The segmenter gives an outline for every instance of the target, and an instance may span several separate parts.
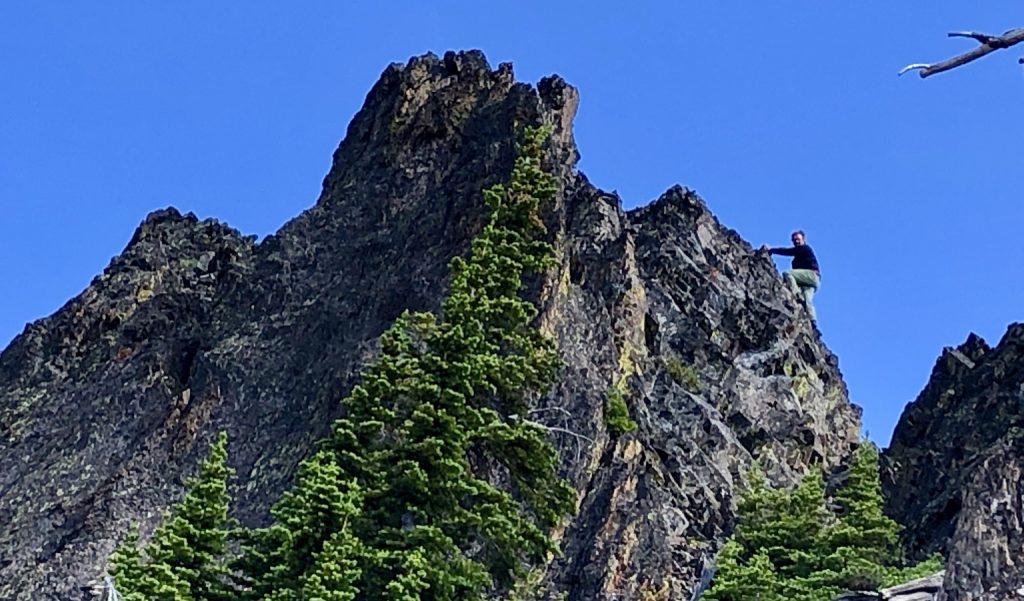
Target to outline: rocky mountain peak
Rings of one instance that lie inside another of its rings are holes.
[[[906,526],[903,542],[911,557],[920,557],[939,550],[948,556],[944,599],[964,600],[1004,599],[1024,583],[1024,572],[1019,563],[1024,544],[1021,536],[1024,512],[1018,474],[1024,462],[1024,349],[1024,324],[1012,324],[996,346],[990,347],[974,333],[963,344],[943,351],[923,392],[906,408],[895,430],[891,445],[883,457],[883,485],[888,513]]]
[[[992,348],[979,336],[972,332],[968,336],[964,343],[958,346],[956,350],[968,357],[973,361],[979,360],[981,356],[988,352]]]
[[[579,172],[571,125],[578,101],[576,90],[555,76],[533,86],[515,81],[509,64],[492,69],[480,52],[422,56],[386,69],[347,130],[316,203],[259,244],[221,224],[168,209],[148,216],[124,252],[74,300],[18,337],[0,358],[0,598],[85,599],[116,544],[137,521],[145,534],[182,492],[181,484],[217,432],[228,432],[236,517],[249,526],[266,523],[269,507],[290,484],[298,463],[325,434],[382,333],[404,309],[438,311],[445,291],[449,259],[464,253],[484,219],[481,189],[506,179],[512,164],[518,127],[543,124],[553,128],[545,166],[559,178],[558,198],[544,216],[559,264],[527,288],[541,309],[538,325],[554,337],[564,366],[559,382],[535,409],[562,453],[562,471],[580,493],[578,516],[559,533],[564,553],[545,571],[542,586],[569,599],[688,599],[705,580],[712,556],[732,526],[737,483],[756,457],[777,484],[791,484],[813,466],[836,467],[858,442],[859,410],[849,403],[836,358],[825,348],[803,308],[782,283],[771,261],[717,221],[696,193],[676,186],[649,205],[626,213],[618,197],[595,187]],[[609,431],[603,409],[612,390],[624,398],[637,431],[624,436]]]

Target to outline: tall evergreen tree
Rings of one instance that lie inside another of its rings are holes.
[[[826,504],[824,481],[820,471],[812,470],[793,491],[770,488],[758,467],[752,468],[738,504],[736,529],[719,556],[716,576],[705,599],[731,601],[753,593],[752,580],[761,579],[772,582],[781,599],[789,601],[830,601],[844,589],[876,589],[881,585],[890,586],[941,570],[941,558],[935,557],[917,566],[899,569],[895,546],[899,526],[883,514],[877,448],[865,441],[855,454],[848,477],[832,498],[838,515],[831,512]],[[755,559],[759,557],[760,567],[755,570]],[[765,565],[770,575],[764,575]]]
[[[139,546],[139,534],[137,526],[130,533],[111,557],[110,572],[118,592],[124,601],[193,601],[188,583],[165,562],[158,562],[143,556]]]
[[[358,565],[363,558],[362,546],[352,533],[354,523],[359,517],[364,497],[356,482],[345,477],[329,451],[320,450],[301,464],[296,485],[282,497],[272,510],[275,522],[270,528],[245,533],[242,537],[243,558],[233,566],[243,574],[257,577],[241,578],[243,598],[280,601],[323,599],[329,601],[354,599],[357,593],[355,584],[361,573]]]
[[[127,601],[225,601],[231,597],[225,589],[227,574],[224,562],[227,534],[229,530],[227,480],[234,472],[226,464],[226,434],[222,433],[211,447],[207,458],[201,463],[198,475],[186,481],[186,495],[155,531],[149,544],[138,550],[138,532],[131,533],[112,558],[112,571],[117,589]]]
[[[718,557],[717,568],[713,587],[700,598],[705,601],[783,601],[780,591],[780,584],[773,565],[764,551],[760,551],[745,559],[748,554],[741,544],[732,539],[725,543]]]
[[[731,541],[738,544],[729,551],[738,554],[737,562],[744,574],[751,575],[755,557],[761,556],[759,574],[766,569],[771,573],[772,590],[788,601],[817,601],[834,592],[826,575],[822,572],[821,560],[823,553],[824,538],[829,522],[823,478],[818,470],[808,473],[793,491],[769,487],[759,467],[755,466],[748,475],[746,486],[737,505],[737,525]],[[710,592],[717,594],[721,578],[717,573]],[[725,557],[727,564],[735,560]]]
[[[303,599],[307,601],[354,601],[358,592],[354,585],[361,573],[358,564],[360,543],[347,531],[341,530],[328,539],[303,583]]]
[[[822,535],[826,527],[828,516],[825,501],[825,489],[821,474],[815,470],[809,473],[792,492],[769,487],[759,468],[755,467],[748,477],[747,487],[741,495],[737,511],[737,524],[734,537],[746,551],[743,559],[749,559],[755,552],[764,551],[777,573],[786,578],[809,577],[816,569],[822,543]]]
[[[830,517],[826,504],[825,486],[822,474],[818,469],[812,469],[801,481],[788,497],[787,507],[776,527],[784,549],[773,558],[776,566],[782,576],[789,578],[809,578],[821,568],[820,564],[826,530]]]
[[[877,588],[885,579],[887,568],[893,565],[897,557],[895,548],[899,527],[896,522],[884,515],[882,508],[883,502],[879,474],[879,454],[877,448],[866,440],[857,449],[846,482],[836,491],[835,502],[839,509],[838,521],[828,532],[828,546],[831,551],[824,561],[825,565],[836,574],[835,584],[844,588],[866,590]]]
[[[490,221],[472,243],[470,255],[451,262],[451,287],[439,320],[427,313],[406,313],[381,337],[381,353],[343,403],[347,414],[333,425],[332,436],[304,465],[295,488],[274,508],[275,526],[247,536],[244,581],[252,598],[264,598],[296,582],[322,596],[332,591],[360,600],[432,601],[477,599],[494,586],[503,586],[529,564],[543,561],[555,547],[546,532],[573,508],[575,493],[557,474],[557,454],[542,430],[527,419],[529,403],[551,385],[559,364],[552,343],[531,324],[538,310],[521,296],[524,276],[544,271],[552,263],[553,247],[539,239],[545,231],[537,212],[555,196],[555,179],[541,169],[542,147],[547,131],[526,130],[509,183],[485,190],[484,198],[491,211]],[[501,489],[488,479],[488,472],[515,485],[512,492]]]
[[[788,500],[786,491],[770,487],[759,465],[755,464],[747,474],[745,484],[737,504],[737,522],[733,536],[743,550],[766,549],[779,546],[783,544],[776,532],[774,526],[787,509]],[[749,557],[749,553],[744,552],[744,557]]]

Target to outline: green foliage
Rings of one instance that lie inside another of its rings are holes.
[[[773,598],[773,594],[780,595],[780,599],[794,600],[824,598],[814,596],[835,593],[821,573],[819,559],[823,551],[823,537],[828,521],[824,483],[820,472],[810,472],[792,492],[769,487],[760,469],[755,467],[748,476],[747,487],[738,504],[738,521],[732,541],[738,546],[737,568],[741,574],[750,569],[755,558],[761,556],[772,574],[773,589],[763,589],[760,594],[765,598]],[[730,580],[730,565],[720,566],[715,586],[720,578]]]
[[[882,583],[882,587],[889,587],[894,586],[908,582],[934,574],[944,569],[944,560],[942,556],[936,553],[918,564],[904,567],[894,568],[890,568],[886,573]]]
[[[695,393],[700,392],[700,383],[699,378],[694,368],[689,365],[685,365],[676,357],[670,357],[665,362],[665,367],[668,374],[675,382],[689,391]]]
[[[715,600],[751,599],[782,599],[800,601],[829,601],[843,590],[874,590],[937,572],[943,567],[940,556],[912,568],[900,567],[895,544],[899,525],[884,515],[878,471],[878,450],[865,441],[856,452],[848,477],[833,497],[835,511],[830,511],[826,503],[825,487],[821,472],[811,471],[793,491],[770,488],[757,466],[752,470],[738,504],[736,529],[720,554],[713,586],[704,598]]]
[[[541,239],[546,232],[538,211],[555,197],[556,180],[541,169],[542,147],[549,131],[526,129],[509,183],[484,190],[491,220],[473,241],[469,257],[452,260],[450,290],[439,319],[428,313],[404,313],[381,338],[381,352],[343,403],[346,416],[333,424],[332,433],[300,467],[296,483],[272,508],[273,525],[262,529],[236,529],[232,535],[239,550],[226,569],[227,503],[223,435],[173,517],[157,530],[150,545],[140,551],[134,534],[112,559],[119,589],[128,601],[226,601],[229,596],[246,601],[466,601],[505,591],[558,548],[547,533],[575,507],[575,491],[557,474],[558,456],[545,431],[527,418],[531,403],[551,386],[560,366],[552,341],[532,325],[538,310],[521,296],[525,278],[553,266],[553,247]],[[499,488],[489,477],[512,486]]]
[[[604,410],[604,420],[610,434],[617,436],[635,431],[637,427],[630,417],[628,408],[622,386],[617,385],[611,387],[607,392]]]
[[[755,468],[748,477],[748,486],[738,505],[738,521],[734,537],[743,549],[761,551],[767,556],[780,575],[788,578],[807,577],[814,571],[813,558],[817,555],[826,517],[824,486],[821,476],[816,473],[808,474],[793,492],[770,488],[759,469]]]
[[[362,547],[352,533],[352,522],[358,516],[363,500],[362,490],[352,481],[342,478],[342,471],[327,451],[320,450],[300,465],[296,487],[284,495],[271,511],[276,521],[270,528],[247,533],[242,536],[243,559],[234,566],[244,576],[240,581],[249,599],[297,600],[318,598],[333,601],[355,599],[355,582],[360,575],[359,562],[364,556]]]
[[[307,598],[409,601],[480,599],[493,588],[502,589],[557,549],[547,532],[574,508],[575,492],[557,473],[558,456],[543,431],[527,419],[530,402],[551,386],[559,365],[552,341],[531,324],[538,310],[521,296],[524,277],[552,266],[553,248],[540,238],[546,232],[537,212],[554,198],[555,179],[541,169],[542,144],[548,132],[527,129],[509,182],[483,191],[492,218],[472,244],[469,256],[451,261],[451,286],[439,319],[428,313],[404,313],[381,338],[381,353],[343,403],[347,415],[333,424],[332,437],[303,465],[296,487],[274,507],[275,524],[265,531],[245,535],[245,557],[238,565],[251,598],[283,600]],[[486,478],[481,466],[513,484],[514,491],[501,490]]]
[[[540,601],[545,598],[545,592],[543,589],[543,579],[545,572],[541,567],[530,571],[518,580],[514,584],[508,594],[507,601]],[[560,594],[556,598],[564,596],[564,594]]]
[[[857,590],[873,590],[879,587],[885,579],[888,568],[897,558],[896,545],[899,529],[896,522],[884,515],[882,508],[883,503],[878,468],[879,454],[877,448],[868,441],[859,446],[845,484],[836,492],[835,501],[839,508],[838,521],[829,529],[827,541],[831,553],[824,559],[825,566],[837,574],[836,584],[845,588]]]
[[[198,475],[187,482],[185,497],[157,529],[148,545],[139,550],[137,529],[129,535],[111,559],[111,572],[119,592],[126,601],[225,601],[230,598],[225,586],[227,572],[223,562],[229,526],[227,513],[229,500],[226,483],[233,471],[226,466],[226,436],[223,432],[211,447],[208,457],[201,463]]]
[[[744,547],[735,539],[727,541],[719,555],[717,570],[713,587],[700,598],[705,601],[783,601],[777,575],[770,560],[763,550],[747,558]]]

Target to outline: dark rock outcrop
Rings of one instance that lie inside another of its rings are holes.
[[[561,191],[546,217],[561,264],[529,287],[542,308],[539,325],[556,337],[564,365],[563,378],[536,409],[562,452],[563,470],[580,492],[579,514],[558,533],[564,552],[546,571],[543,590],[582,599],[688,599],[732,523],[735,484],[756,456],[776,483],[791,484],[810,466],[840,463],[858,439],[859,411],[848,402],[835,357],[824,348],[801,306],[783,286],[770,261],[716,221],[696,195],[677,186],[646,208],[623,213],[619,199],[592,186],[575,168],[577,153],[570,129],[578,94],[559,78],[544,79],[535,87],[515,82],[508,64],[492,70],[479,52],[419,57],[388,68],[351,124],[316,204],[259,245],[218,223],[163,210],[147,218],[126,250],[85,291],[52,316],[30,325],[0,356],[0,599],[82,599],[132,521],[142,521],[144,533],[181,494],[181,483],[217,431],[228,431],[230,460],[238,472],[234,512],[245,524],[265,523],[269,506],[291,482],[296,465],[328,428],[380,333],[405,309],[437,311],[444,293],[448,260],[464,252],[484,217],[481,189],[506,177],[512,165],[516,127],[533,122],[553,126],[548,165],[559,177]],[[606,394],[613,385],[625,390],[637,433],[617,438],[608,434],[602,414]]]
[[[947,555],[946,600],[998,600],[1014,598],[1024,581],[1024,491],[1019,482],[1024,459],[1021,440],[1024,436],[1024,324],[1013,324],[994,349],[972,334],[962,346],[946,349],[935,366],[930,381],[914,403],[907,407],[897,426],[892,443],[883,458],[883,483],[888,513],[906,526],[904,542],[910,556],[919,558],[937,550]]]

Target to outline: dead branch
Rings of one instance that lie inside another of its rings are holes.
[[[546,408],[541,408],[529,410],[527,414],[531,414],[541,413],[549,411],[557,411],[561,412],[567,416],[572,418],[572,414],[567,410],[561,407],[550,407]]]
[[[594,440],[586,436],[564,428],[554,426],[550,426],[537,422],[529,420],[524,420],[525,424],[532,426],[551,432],[557,432],[570,435],[579,439],[585,440],[590,443],[595,444]]]
[[[899,75],[918,69],[920,77],[925,78],[932,75],[953,69],[983,57],[992,52],[1024,42],[1024,27],[1006,31],[1002,36],[996,36],[975,32],[950,32],[947,37],[964,37],[973,39],[978,42],[979,46],[970,51],[941,62],[932,64],[919,63],[908,65],[899,71]],[[1020,63],[1024,64],[1024,59],[1021,59]]]
[[[549,426],[545,424],[527,419],[523,419],[519,416],[513,415],[508,418],[513,421],[521,421],[523,424],[538,428],[548,432],[556,432],[570,435],[578,439],[581,439],[593,444],[597,444],[594,440],[586,436],[562,427],[553,426]]]
[[[977,32],[949,32],[946,37],[965,37],[974,39],[981,44],[987,44],[997,39],[999,37]]]

